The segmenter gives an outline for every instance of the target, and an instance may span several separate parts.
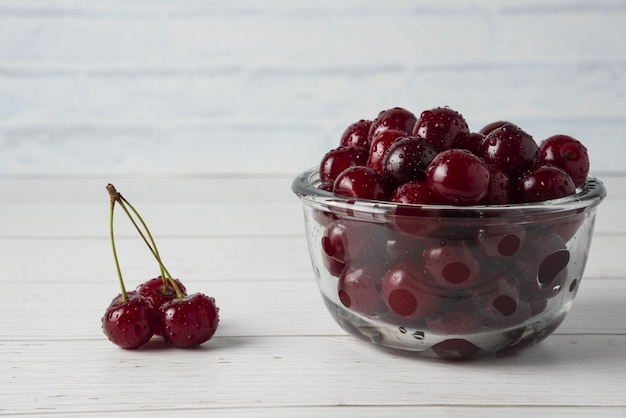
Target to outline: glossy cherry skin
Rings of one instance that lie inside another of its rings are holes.
[[[333,221],[325,228],[324,233],[321,239],[321,246],[324,253],[330,257],[342,263],[348,262],[365,254],[370,247],[372,240],[372,233],[369,223],[341,219]]]
[[[490,174],[490,180],[487,194],[486,195],[481,202],[481,204],[490,205],[499,205],[508,204],[513,202],[513,183],[507,174],[500,169],[494,166],[488,165],[488,167]]]
[[[423,256],[424,269],[430,278],[438,287],[448,290],[458,290],[471,288],[478,278],[481,270],[481,266],[480,261],[464,240],[434,240],[424,249]]]
[[[372,122],[369,133],[370,142],[377,134],[385,130],[392,129],[403,131],[406,134],[410,134],[417,119],[415,115],[408,110],[401,107],[394,107],[394,108],[382,110]]]
[[[471,152],[475,155],[478,155],[480,151],[480,148],[485,137],[482,133],[472,132],[467,135],[461,136],[457,136],[451,148],[458,148],[467,150]]]
[[[421,319],[435,311],[442,302],[442,297],[430,286],[421,266],[417,263],[409,259],[398,262],[390,268],[383,279],[382,288],[382,296],[388,306],[397,316],[414,319]]]
[[[443,151],[452,147],[454,143],[469,134],[469,127],[462,115],[458,112],[447,107],[438,107],[432,109],[423,111],[416,123],[412,131],[413,136],[417,136],[423,138],[434,146],[439,151]]]
[[[355,122],[348,126],[342,134],[340,140],[340,146],[355,146],[364,148],[369,149],[370,142],[369,141],[369,132],[372,122],[369,120],[362,119],[356,122]]]
[[[157,313],[163,339],[167,342],[176,347],[183,348],[187,348],[199,345],[207,341],[213,336],[217,329],[219,322],[219,310],[216,305],[214,299],[198,292],[180,299],[174,299],[166,303],[160,307]]]
[[[391,146],[394,143],[399,139],[408,136],[405,132],[395,129],[387,129],[373,136],[371,140],[368,158],[366,165],[371,168],[380,173],[383,173],[383,159],[387,151]]]
[[[485,136],[487,135],[494,130],[506,125],[511,125],[515,126],[516,125],[508,121],[503,120],[499,120],[499,121],[490,122],[479,130],[479,134],[480,133]]]
[[[429,187],[446,202],[455,205],[470,205],[479,203],[488,193],[490,181],[490,173],[486,164],[477,157],[467,150],[451,149],[439,153],[432,161],[426,171],[426,181]]]
[[[433,145],[422,138],[414,137],[405,137],[397,140],[391,145],[385,154],[382,163],[383,174],[392,181],[396,186],[410,181],[425,179],[425,170],[437,154],[437,151]]]
[[[386,271],[383,264],[369,260],[349,264],[339,277],[338,286],[338,295],[341,303],[346,307],[356,312],[368,315],[376,315],[386,308],[380,292],[381,288],[382,279]]]
[[[319,171],[322,182],[329,182],[334,181],[341,172],[350,167],[355,166],[365,165],[368,157],[368,149],[366,148],[354,146],[344,146],[333,149],[325,154],[320,163]]]
[[[490,132],[485,138],[481,145],[478,156],[482,158],[487,164],[492,165],[503,171],[511,178],[515,178],[524,172],[534,168],[539,159],[539,149],[537,144],[531,136],[520,128],[514,125],[505,125]]]
[[[377,200],[386,200],[391,193],[392,187],[390,183],[379,173],[365,166],[354,166],[345,170],[336,178],[333,188],[333,192],[338,195],[362,199]]]
[[[570,176],[576,187],[582,186],[586,180],[589,172],[590,164],[587,148],[578,140],[568,135],[554,135],[541,142],[539,146],[540,154],[540,164],[556,166],[564,171]]]
[[[389,199],[390,202],[408,204],[417,204],[428,205],[441,203],[437,196],[424,181],[409,181],[397,187],[392,193]]]
[[[135,290],[148,298],[155,309],[157,309],[166,302],[167,302],[177,297],[176,291],[168,281],[165,285],[161,276],[149,280],[139,285]],[[176,284],[183,295],[187,295],[185,286],[177,279],[175,279]],[[157,326],[154,332],[155,335],[160,335],[160,330]]]
[[[516,192],[516,200],[521,203],[539,202],[568,196],[574,194],[576,189],[574,183],[568,174],[559,168],[552,166],[539,166],[523,175],[517,183]]]
[[[156,312],[149,299],[139,292],[127,292],[128,301],[122,301],[121,294],[114,298],[107,308],[101,321],[103,331],[110,341],[119,346],[126,349],[133,349],[138,348],[147,343],[152,337],[157,326],[157,321]]]

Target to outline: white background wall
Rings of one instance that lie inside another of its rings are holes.
[[[539,140],[554,133],[568,133],[587,143],[592,159],[592,171],[626,170],[623,161],[626,151],[626,0],[423,0],[272,0],[268,1],[148,0],[0,0],[0,175],[81,174],[204,174],[260,171],[294,173],[315,164],[335,144],[346,125],[361,118],[372,118],[385,107],[404,106],[415,112],[446,104],[462,112],[475,131],[490,120],[507,119],[517,123]]]

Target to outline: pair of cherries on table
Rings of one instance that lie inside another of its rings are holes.
[[[154,335],[159,335],[170,345],[181,348],[187,348],[197,346],[209,340],[215,333],[219,323],[219,310],[213,298],[201,293],[187,294],[185,287],[178,279],[174,279],[162,262],[154,240],[144,221],[132,205],[118,191],[110,183],[107,187],[111,200],[110,211],[110,232],[114,258],[121,289],[121,293],[112,300],[101,320],[104,333],[114,344],[126,349],[136,349],[148,343]],[[116,204],[122,207],[155,258],[162,274],[139,285],[135,291],[126,291],[118,260],[113,229],[113,215]]]

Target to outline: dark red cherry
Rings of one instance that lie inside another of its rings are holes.
[[[513,125],[505,125],[490,132],[485,138],[481,145],[478,156],[482,158],[487,164],[492,165],[502,170],[511,178],[516,178],[522,173],[531,169],[536,165],[539,159],[539,149],[537,144],[531,136],[520,128]]]
[[[435,289],[427,284],[428,279],[425,276],[423,270],[420,265],[413,261],[409,260],[404,260],[399,262],[389,269],[383,280],[382,287],[382,295],[388,307],[396,314],[402,317],[414,319],[420,319],[434,312],[441,303],[443,299],[440,295],[436,294]]]
[[[356,146],[365,148],[369,150],[369,131],[372,123],[370,120],[366,120],[362,119],[349,125],[343,133],[340,139],[340,146]]]
[[[451,148],[456,141],[461,141],[461,139],[469,134],[469,127],[462,115],[458,112],[448,107],[438,107],[432,109],[423,111],[416,123],[412,131],[413,136],[417,136],[423,138],[432,144],[439,152]]]
[[[525,242],[526,236],[526,230],[522,226],[514,224],[508,224],[506,225],[497,225],[489,226],[481,230],[476,240],[479,248],[485,256],[497,258],[509,258],[517,256]]]
[[[482,134],[477,132],[473,132],[463,136],[458,136],[453,143],[452,148],[456,148],[465,149],[471,152],[476,156],[480,152],[480,148],[485,137],[486,136]]]
[[[433,352],[441,359],[450,360],[467,360],[481,355],[482,350],[477,346],[468,340],[461,338],[450,338],[452,339],[447,339],[436,344],[432,347]]]
[[[511,125],[515,126],[516,125],[512,123],[507,121],[501,120],[497,121],[496,121],[489,123],[479,130],[479,133],[483,134],[485,136],[489,134],[492,131],[506,125]]]
[[[383,172],[382,162],[385,155],[390,146],[397,140],[407,136],[405,132],[395,129],[389,129],[381,132],[372,137],[371,140],[368,158],[366,165],[380,173]]]
[[[491,165],[487,165],[490,173],[490,180],[487,194],[483,199],[481,203],[487,205],[499,205],[512,203],[513,199],[513,185],[508,175],[500,169]]]
[[[374,315],[379,314],[386,308],[380,292],[383,277],[386,271],[383,264],[375,262],[360,261],[348,265],[339,278],[338,285],[338,294],[340,302],[346,307],[356,312],[368,315]]]
[[[582,186],[586,180],[589,172],[590,163],[587,149],[579,140],[567,135],[554,135],[541,142],[539,146],[540,154],[540,163],[546,165],[552,165],[560,168],[570,176],[576,187]]]
[[[122,300],[121,294],[114,298],[106,310],[104,315],[101,320],[103,331],[110,341],[119,346],[126,349],[135,349],[145,344],[151,339],[158,324],[157,322],[156,311],[147,297],[140,293],[131,291],[127,293],[127,300]]]
[[[387,200],[392,190],[390,183],[380,174],[372,169],[364,166],[354,166],[343,171],[336,179],[334,183],[333,192],[338,195],[362,199],[379,200]]]
[[[406,204],[418,204],[427,205],[440,203],[440,201],[430,188],[425,181],[410,181],[399,186],[393,191],[389,199],[392,202]]]
[[[137,292],[147,297],[150,301],[153,307],[157,309],[165,303],[177,297],[177,294],[174,288],[169,281],[165,282],[161,276],[149,280],[139,285],[136,289]],[[176,284],[181,292],[183,296],[187,295],[186,289],[179,279],[175,279]],[[155,335],[160,335],[160,329],[157,327],[154,332]]]
[[[216,306],[214,298],[205,295],[200,293],[186,296],[181,299],[177,298],[170,301],[161,306],[157,313],[161,329],[161,333],[165,341],[176,347],[183,348],[193,347],[201,344],[209,340],[213,336],[217,329],[219,324],[219,308]]]
[[[439,153],[432,161],[426,171],[426,181],[429,187],[447,203],[458,205],[470,205],[479,203],[487,194],[490,182],[490,171],[484,162],[467,150],[451,149]]]
[[[320,178],[322,182],[334,181],[338,175],[348,167],[363,165],[367,162],[368,154],[367,148],[352,146],[347,147],[338,147],[326,153],[321,161],[319,170],[320,174]]]
[[[391,145],[383,157],[382,166],[382,173],[395,184],[398,185],[411,181],[417,180],[421,181],[425,179],[425,170],[437,154],[437,151],[433,145],[422,138],[414,137],[405,137],[397,140]]]
[[[330,257],[342,263],[350,261],[362,256],[369,247],[372,241],[371,230],[368,223],[362,222],[339,219],[332,222],[325,228],[321,241],[321,246],[324,253]]]
[[[464,240],[435,240],[425,248],[423,254],[423,262],[425,270],[434,283],[439,287],[450,290],[468,289],[477,281],[480,271],[480,262]]]
[[[477,306],[484,320],[483,324],[492,328],[500,328],[518,324],[530,317],[530,309],[529,305],[521,301],[518,287],[512,282],[503,277],[492,280],[481,286],[474,289],[471,294],[472,298]]]
[[[372,122],[369,133],[370,142],[379,132],[390,129],[400,130],[406,134],[410,134],[417,119],[415,115],[408,110],[401,107],[395,107],[393,108],[381,111]]]
[[[574,183],[568,174],[559,168],[552,166],[539,166],[525,174],[521,177],[517,183],[516,192],[516,200],[521,203],[537,202],[564,197],[574,194],[576,189]]]

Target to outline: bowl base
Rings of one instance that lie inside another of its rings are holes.
[[[452,360],[467,360],[487,357],[508,355],[532,346],[543,340],[557,329],[564,319],[571,304],[567,304],[552,315],[532,318],[522,324],[507,328],[455,335],[442,335],[434,333],[422,328],[413,328],[401,325],[394,326],[386,322],[356,314],[326,297],[322,295],[325,305],[339,326],[351,335],[374,345],[396,352],[416,357]]]

